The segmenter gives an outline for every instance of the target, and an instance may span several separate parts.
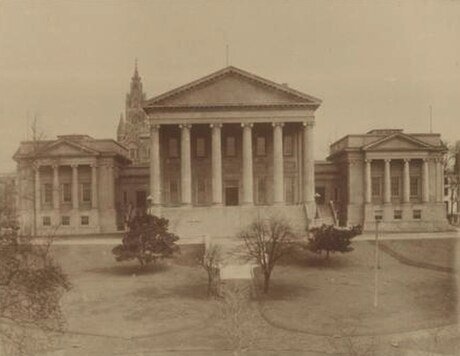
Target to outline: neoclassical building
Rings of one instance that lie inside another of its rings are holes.
[[[44,234],[56,228],[63,234],[102,233],[123,230],[126,216],[147,211],[170,219],[170,228],[184,239],[207,235],[217,237],[232,236],[255,219],[282,215],[300,232],[320,223],[334,223],[342,225],[361,224],[368,230],[374,230],[376,216],[382,217],[382,229],[404,231],[446,230],[445,208],[442,202],[443,174],[440,161],[445,151],[438,134],[407,134],[399,130],[375,130],[363,135],[349,135],[331,145],[328,160],[314,162],[314,147],[315,113],[322,103],[320,99],[231,66],[147,100],[136,64],[126,102],[125,117],[121,117],[117,130],[117,140],[97,140],[85,135],[63,135],[52,141],[40,142],[38,149],[33,142],[23,142],[14,157],[18,164],[18,201],[23,229]]]
[[[443,201],[444,193],[444,168],[442,162],[446,149],[442,142],[439,134],[407,134],[400,130],[372,130],[365,134],[357,135],[347,135],[330,146],[330,155],[328,159],[336,165],[342,178],[338,187],[341,194],[337,202],[337,209],[339,220],[342,224],[362,224],[365,230],[374,230],[376,219],[381,219],[381,229],[388,231],[423,231],[444,230],[449,228],[446,218],[446,209]]]
[[[120,170],[131,162],[127,157],[127,149],[112,139],[94,139],[86,135],[63,135],[54,140],[22,142],[14,157],[17,162],[17,208],[22,232],[26,235],[35,231],[41,235],[58,234],[89,234],[117,231],[117,222],[116,187]]]

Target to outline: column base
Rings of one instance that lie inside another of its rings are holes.
[[[274,202],[273,201],[272,206],[284,206],[287,204],[283,201],[279,202]]]
[[[254,202],[242,202],[240,206],[243,206],[250,207],[254,206]]]
[[[215,207],[222,207],[223,205],[223,203],[212,203],[212,205],[210,206]]]

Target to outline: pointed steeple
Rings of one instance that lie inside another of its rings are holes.
[[[135,65],[134,74],[132,78],[134,80],[140,80],[140,77],[138,73],[138,60],[136,56],[135,61]]]
[[[117,140],[120,141],[122,140],[125,135],[125,121],[122,113],[121,112],[117,130]]]

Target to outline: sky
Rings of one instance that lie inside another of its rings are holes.
[[[198,0],[130,1],[126,0],[34,1],[0,0],[0,172],[14,171],[15,163],[11,158],[21,141],[27,138],[31,121],[36,117],[41,131],[50,139],[59,134],[86,133],[95,138],[114,138],[120,113],[124,110],[124,102],[136,58],[148,98],[211,73],[226,66],[226,45],[229,45],[229,63],[240,68],[322,99],[323,103],[316,116],[315,155],[317,159],[325,159],[330,143],[347,134],[360,134],[375,128],[401,128],[408,132],[430,132],[430,105],[432,109],[432,129],[450,143],[460,139],[460,1],[440,0],[392,1],[286,0],[240,1]]]

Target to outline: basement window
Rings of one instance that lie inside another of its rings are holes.
[[[402,218],[402,210],[394,210],[394,219],[397,220],[401,220]]]
[[[67,226],[70,225],[70,216],[61,216],[61,223],[63,226]]]
[[[43,216],[43,226],[51,226],[51,217],[49,216]]]
[[[420,210],[413,210],[413,219],[421,220],[419,219],[421,219],[422,211]]]

